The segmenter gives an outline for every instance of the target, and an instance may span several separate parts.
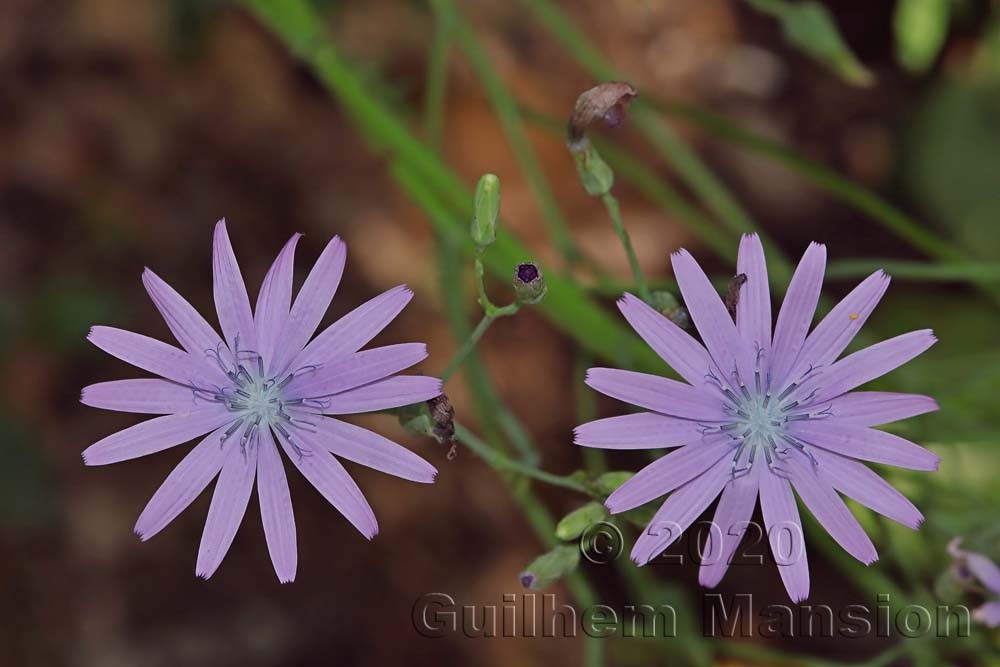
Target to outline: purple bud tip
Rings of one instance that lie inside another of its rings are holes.
[[[526,573],[521,575],[520,580],[522,587],[526,589],[530,589],[536,578],[532,575]]]
[[[523,263],[518,266],[517,271],[517,279],[523,283],[529,283],[539,278],[539,271],[537,266],[532,263]]]
[[[616,128],[620,126],[624,120],[625,116],[625,106],[619,103],[611,107],[605,114],[603,119],[607,127],[612,128]]]

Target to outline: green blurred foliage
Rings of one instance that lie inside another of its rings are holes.
[[[894,18],[894,27],[897,59],[902,66],[913,73],[923,73],[932,66],[945,43],[948,32],[951,10],[951,0],[897,0]]]

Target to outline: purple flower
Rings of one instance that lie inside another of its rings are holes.
[[[1000,627],[1000,567],[986,556],[975,552],[966,551],[960,548],[961,538],[955,538],[948,544],[948,550],[954,559],[953,569],[960,583],[968,586],[972,586],[978,583],[992,598],[975,610],[973,615],[976,620],[991,628]]]
[[[180,462],[149,501],[134,528],[143,541],[161,531],[218,476],[195,567],[198,576],[208,578],[215,572],[230,546],[247,507],[255,479],[266,540],[276,573],[282,584],[294,580],[297,564],[296,530],[280,447],[305,478],[369,540],[378,532],[376,519],[364,495],[336,457],[340,457],[405,479],[430,483],[436,475],[436,469],[417,455],[377,434],[328,416],[390,409],[427,400],[440,394],[440,380],[431,377],[395,375],[427,357],[424,343],[396,344],[359,351],[399,314],[413,295],[405,286],[396,287],[366,302],[312,338],[341,280],[347,248],[337,236],[329,242],[292,302],[294,250],[300,235],[296,234],[285,245],[265,277],[253,311],[223,220],[215,227],[213,256],[214,296],[222,338],[190,304],[148,268],[142,276],[144,286],[183,350],[133,332],[102,326],[92,328],[88,339],[105,352],[160,377],[99,383],[84,388],[80,401],[90,406],[125,412],[161,415],[104,438],[82,453],[86,465],[103,465],[141,457],[205,436]]]
[[[935,400],[925,396],[851,390],[898,367],[928,349],[936,340],[930,330],[907,333],[837,359],[865,322],[888,287],[889,279],[881,270],[866,278],[809,333],[821,288],[826,256],[825,246],[811,243],[793,276],[772,333],[771,303],[763,247],[755,234],[741,240],[737,269],[748,277],[739,294],[735,325],[720,297],[692,256],[682,249],[671,260],[685,303],[705,345],[632,295],[626,293],[617,305],[634,329],[686,382],[623,370],[595,368],[588,372],[587,384],[598,391],[649,411],[594,421],[576,428],[576,444],[611,449],[680,448],[647,466],[608,497],[606,504],[612,513],[627,511],[671,492],[630,554],[642,566],[662,552],[720,495],[699,575],[701,585],[714,588],[724,575],[759,498],[772,552],[789,595],[796,602],[808,597],[809,575],[801,524],[792,488],[836,542],[865,565],[878,559],[875,548],[837,492],[843,493],[869,508],[914,529],[924,518],[912,504],[860,460],[919,470],[937,470],[939,459],[933,453],[900,437],[872,427],[938,409]]]

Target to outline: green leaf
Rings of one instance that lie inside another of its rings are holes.
[[[923,73],[933,64],[945,42],[947,36],[950,18],[950,0],[897,0],[894,22],[897,60],[904,68],[913,73]]]

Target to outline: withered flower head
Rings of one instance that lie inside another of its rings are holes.
[[[625,111],[628,105],[638,94],[635,88],[627,82],[614,81],[600,84],[582,93],[577,99],[568,127],[568,142],[572,148],[583,140],[587,127],[600,120],[607,126],[613,128],[619,126],[624,119]]]

